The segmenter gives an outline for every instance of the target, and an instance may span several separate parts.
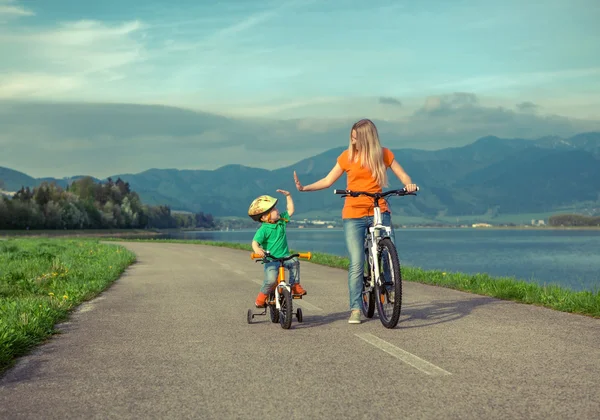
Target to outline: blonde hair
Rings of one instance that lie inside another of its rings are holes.
[[[370,170],[373,177],[379,186],[386,187],[388,184],[386,169],[383,158],[383,151],[380,143],[377,129],[374,123],[368,119],[362,119],[354,124],[350,130],[349,157],[349,161],[354,161],[359,160],[361,167],[366,167]],[[356,145],[352,145],[352,132],[356,130]]]

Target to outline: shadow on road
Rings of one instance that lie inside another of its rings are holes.
[[[504,302],[497,299],[486,297],[481,297],[477,298],[464,300],[441,300],[424,303],[403,304],[400,321],[397,327],[398,329],[418,328],[457,320],[470,314],[473,310],[482,305],[497,304]]]
[[[0,373],[0,387],[25,382],[29,382],[37,380],[40,376],[43,369],[43,365],[54,357],[55,349],[47,341],[41,343],[38,348],[34,348],[28,353],[15,359],[14,364],[4,371]]]
[[[304,314],[304,319],[302,323],[296,323],[292,324],[292,328],[302,329],[303,328],[312,328],[336,322],[342,320],[348,320],[351,311],[344,311],[342,312],[333,313],[322,315],[314,315],[312,314],[308,315]]]
[[[420,303],[404,304],[402,307],[401,317],[396,329],[419,328],[437,324],[455,321],[468,315],[479,306],[493,304],[499,304],[505,302],[497,299],[486,297],[481,297],[467,300],[442,300]],[[303,328],[312,328],[340,321],[346,322],[350,314],[350,310],[322,315],[308,314],[304,314],[304,322],[298,323],[296,318],[293,319],[292,328],[302,329]],[[362,317],[363,323],[374,322],[380,323],[376,310],[373,318],[369,319]]]

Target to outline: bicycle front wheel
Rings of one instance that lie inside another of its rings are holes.
[[[369,263],[369,253],[368,249],[365,249],[365,260],[363,276],[362,293],[362,311],[364,316],[368,318],[372,318],[374,314],[375,307],[374,290],[370,289],[370,284],[372,275]]]
[[[380,282],[375,284],[375,296],[379,317],[382,324],[387,328],[394,328],[398,323],[401,311],[402,295],[402,284],[400,264],[396,249],[390,238],[385,238],[380,241],[378,258],[380,270]]]
[[[291,326],[293,313],[292,312],[292,298],[290,292],[284,288],[280,296],[280,302],[279,321],[283,329],[289,329]]]

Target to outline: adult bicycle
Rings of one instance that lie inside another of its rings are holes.
[[[334,194],[345,196],[357,197],[363,195],[372,198],[374,202],[373,224],[369,227],[364,239],[365,267],[363,276],[362,297],[362,311],[366,318],[373,318],[376,300],[379,319],[385,328],[394,328],[398,323],[401,311],[402,299],[402,286],[401,269],[397,250],[391,239],[391,227],[383,225],[379,201],[389,196],[396,196],[417,195],[413,192],[407,192],[405,188],[376,193],[335,189]]]

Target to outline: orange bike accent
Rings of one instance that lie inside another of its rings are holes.
[[[285,281],[285,272],[286,268],[284,266],[280,266],[279,269],[279,273],[277,281],[277,283],[281,283],[281,282]]]

